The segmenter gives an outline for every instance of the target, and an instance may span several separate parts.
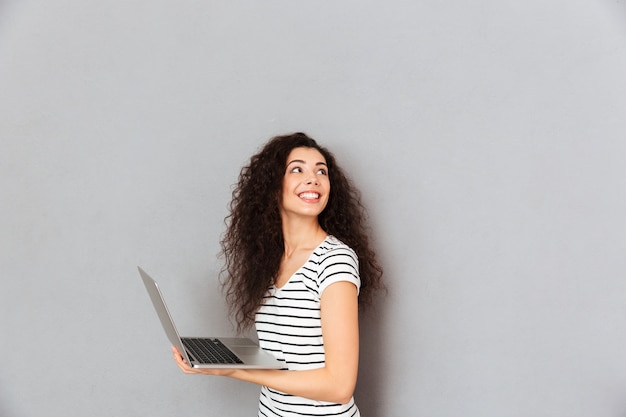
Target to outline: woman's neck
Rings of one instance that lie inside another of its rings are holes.
[[[312,250],[316,247],[326,238],[327,234],[318,223],[317,218],[313,219],[287,219],[283,218],[283,225],[284,255],[288,258],[295,252],[301,250]]]

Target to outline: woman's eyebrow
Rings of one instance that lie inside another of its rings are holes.
[[[299,163],[306,164],[306,161],[297,159],[295,160],[290,161],[287,165],[288,166],[293,163]],[[327,166],[327,164],[325,162],[321,161],[314,164],[317,166],[324,165],[322,166]]]

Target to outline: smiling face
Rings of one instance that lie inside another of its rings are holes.
[[[325,209],[330,193],[330,183],[326,161],[322,154],[316,148],[299,147],[293,149],[287,157],[285,173],[283,178],[280,210],[283,218],[288,215],[305,216],[317,216]]]

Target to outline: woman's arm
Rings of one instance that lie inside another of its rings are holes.
[[[193,373],[228,376],[233,378],[266,386],[290,394],[316,400],[337,403],[346,403],[350,401],[356,385],[358,366],[359,342],[358,317],[358,298],[356,286],[349,282],[342,281],[331,284],[321,295],[321,321],[325,352],[325,366],[319,369],[298,371],[246,369],[231,369],[221,370],[197,369],[189,367],[179,353],[174,348],[174,356],[179,367],[186,373]]]

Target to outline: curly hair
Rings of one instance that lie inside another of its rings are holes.
[[[274,284],[284,252],[284,247],[279,202],[288,155],[295,148],[304,147],[317,149],[326,160],[331,185],[328,204],[318,218],[319,224],[325,232],[336,237],[352,248],[358,256],[361,282],[359,304],[361,308],[370,303],[374,291],[383,287],[381,282],[382,270],[369,243],[365,209],[361,201],[361,195],[337,164],[333,154],[305,134],[300,132],[273,138],[256,154],[251,157],[249,164],[242,168],[230,204],[230,213],[225,220],[227,227],[221,241],[221,254],[225,261],[220,277],[231,315],[235,319],[239,332],[254,324],[254,316],[270,286]]]

